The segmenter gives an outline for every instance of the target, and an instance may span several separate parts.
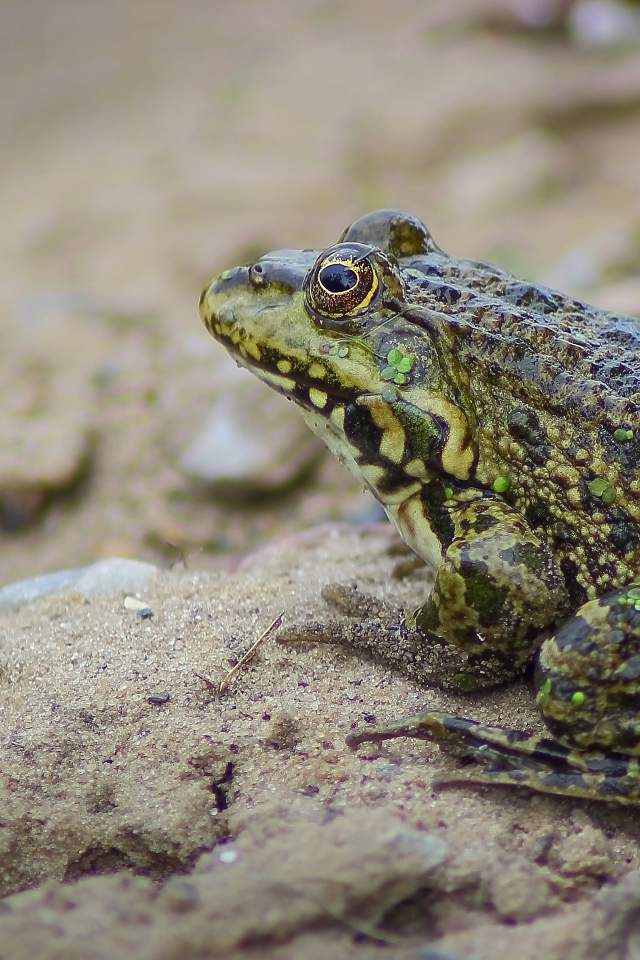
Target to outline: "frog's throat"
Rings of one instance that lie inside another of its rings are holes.
[[[425,481],[405,475],[403,484],[397,485],[397,476],[379,464],[362,462],[362,452],[346,438],[344,431],[339,428],[340,419],[344,420],[344,408],[335,405],[329,418],[325,418],[319,413],[300,407],[303,418],[311,430],[320,438],[339,461],[381,504],[402,538],[412,550],[434,569],[438,569],[442,563],[442,544],[429,524],[420,495]]]

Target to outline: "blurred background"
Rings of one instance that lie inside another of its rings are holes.
[[[484,259],[616,311],[640,314],[640,5],[606,0],[235,0],[0,0],[0,212],[0,582],[114,555],[200,567],[217,565],[276,534],[331,520],[363,522],[377,517],[376,506],[306,432],[292,406],[237,369],[200,326],[197,307],[200,290],[215,272],[275,247],[328,246],[363,211],[382,206],[401,207],[423,218],[439,244],[452,256]]]

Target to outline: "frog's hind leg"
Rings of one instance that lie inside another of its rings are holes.
[[[640,756],[640,585],[632,584],[627,587],[583,604],[575,615],[542,644],[537,661],[534,680],[540,713],[554,737],[580,750],[598,749]]]
[[[381,728],[371,728],[360,731],[347,738],[347,745],[354,749],[365,741],[379,741],[404,736],[433,741],[446,751],[456,755],[473,759],[475,763],[436,781],[434,785],[468,782],[526,787],[541,792],[590,799],[597,799],[624,804],[640,804],[640,769],[637,758],[616,754],[607,755],[596,751],[575,751],[550,738],[495,726],[487,726],[471,720],[436,712],[426,712]]]

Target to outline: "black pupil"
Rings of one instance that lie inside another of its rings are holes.
[[[320,282],[325,289],[332,293],[338,294],[349,291],[357,285],[358,280],[356,272],[340,263],[336,263],[328,266],[321,270],[319,277]]]

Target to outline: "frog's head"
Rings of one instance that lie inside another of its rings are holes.
[[[473,459],[466,421],[460,410],[447,399],[446,380],[428,323],[411,314],[404,258],[438,251],[425,227],[415,218],[392,211],[379,211],[361,218],[347,229],[338,243],[323,251],[276,250],[253,263],[221,272],[201,295],[200,312],[206,327],[240,364],[300,406],[309,424],[352,470],[380,494],[380,475],[393,473],[396,486],[410,478],[425,478],[430,466],[459,479],[467,479]],[[361,469],[364,463],[375,464],[375,482]]]
[[[416,326],[401,317],[407,298],[400,257],[436,249],[425,227],[413,217],[391,211],[378,211],[361,218],[347,229],[338,243],[325,250],[280,250],[267,254],[254,263],[223,271],[203,292],[200,303],[201,318],[213,336],[226,347],[238,363],[305,408],[317,411],[320,392],[344,399],[388,388],[390,383],[404,387],[421,374],[429,353],[423,331],[418,331],[419,347],[416,351]]]

